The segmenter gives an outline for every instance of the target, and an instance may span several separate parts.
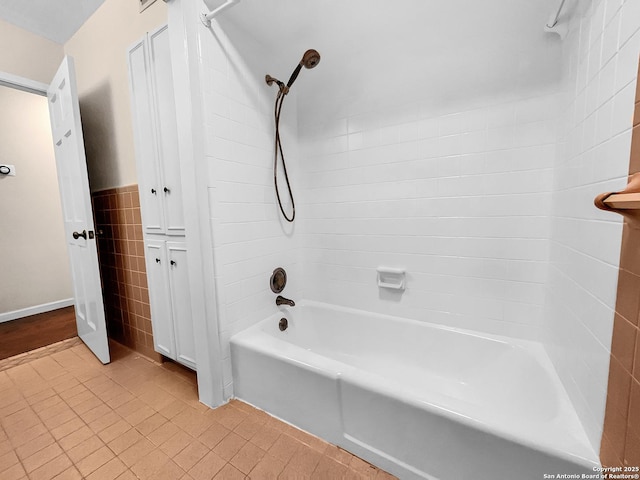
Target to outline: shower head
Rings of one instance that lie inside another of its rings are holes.
[[[286,86],[280,81],[270,75],[266,75],[265,78],[266,83],[270,86],[275,82],[279,87],[281,92],[282,92],[286,95],[289,91],[289,89],[293,84],[297,78],[303,66],[308,69],[311,69],[317,66],[320,61],[320,55],[315,49],[308,49],[303,55],[301,60],[291,75],[286,85]]]
[[[287,83],[287,87],[291,87],[297,78],[303,66],[308,69],[314,68],[320,61],[320,55],[317,51],[313,49],[308,49],[304,54],[300,62],[291,75]]]
[[[320,55],[317,51],[313,49],[308,49],[304,54],[300,63],[302,65],[308,69],[314,68],[320,61]]]

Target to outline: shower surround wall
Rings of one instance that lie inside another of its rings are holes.
[[[220,338],[223,351],[223,378],[225,399],[233,393],[229,343],[230,336],[287,307],[275,307],[275,294],[269,289],[269,277],[276,267],[284,267],[288,275],[288,284],[282,295],[299,300],[302,280],[298,270],[298,244],[294,234],[298,226],[284,223],[275,200],[273,184],[273,140],[274,130],[273,105],[277,89],[266,86],[264,76],[267,71],[277,76],[293,66],[280,67],[261,44],[228,23],[219,26],[214,20],[214,29],[199,29],[202,50],[201,69],[205,104],[204,113],[206,125],[205,159],[208,166],[208,180],[210,223],[213,240]],[[281,125],[285,155],[292,160],[288,164],[290,176],[296,176],[296,111],[295,92],[285,100]]]
[[[631,132],[640,41],[640,0],[602,0],[569,5],[570,10],[582,7],[582,11],[574,11],[570,33],[564,41],[565,94],[559,148],[553,190],[551,248],[547,298],[543,326],[543,340],[548,352],[579,415],[595,451],[599,450],[604,416],[618,273],[622,224],[618,215],[597,210],[593,205],[593,198],[601,192],[618,190],[626,185],[631,139]],[[625,437],[605,433],[602,451],[615,451],[618,458],[622,458],[621,445]],[[618,379],[619,361],[612,357],[612,375]],[[618,395],[610,382],[609,395]],[[619,426],[621,415],[612,420]]]
[[[548,252],[550,194],[555,153],[557,97],[553,94],[515,101],[494,100],[485,107],[438,115],[430,108],[421,108],[419,102],[373,111],[359,111],[332,119],[324,130],[311,123],[300,127],[303,160],[302,185],[304,204],[300,209],[304,254],[304,296],[309,299],[474,330],[529,339],[539,338]],[[407,289],[402,295],[376,287],[376,269],[379,265],[407,268]]]

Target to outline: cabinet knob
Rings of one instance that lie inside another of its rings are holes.
[[[170,264],[173,266],[177,265],[177,264],[173,259],[172,261],[171,259]]]
[[[155,259],[156,263],[160,263],[161,262],[160,258],[157,258]]]
[[[170,189],[169,188],[165,186],[163,190],[164,190],[165,193],[170,193]]]
[[[152,188],[151,191],[152,194],[156,194],[156,189]]]

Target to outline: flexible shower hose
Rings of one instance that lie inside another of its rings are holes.
[[[274,159],[274,182],[276,194],[280,210],[287,222],[292,223],[295,218],[295,204],[288,175],[282,146],[281,142],[279,129],[280,117],[283,102],[286,95],[281,87],[278,93],[275,103],[275,123],[276,129],[275,136]],[[278,153],[279,153],[282,160],[282,165],[287,186],[288,191],[292,206],[292,213],[291,217],[288,216],[283,207],[279,191],[277,179]]]

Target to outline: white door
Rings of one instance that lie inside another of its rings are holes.
[[[66,55],[47,91],[52,130],[67,244],[70,259],[75,301],[76,322],[79,336],[98,358],[103,363],[109,363],[110,359],[95,236],[91,200],[89,190],[87,170],[73,59]]]

